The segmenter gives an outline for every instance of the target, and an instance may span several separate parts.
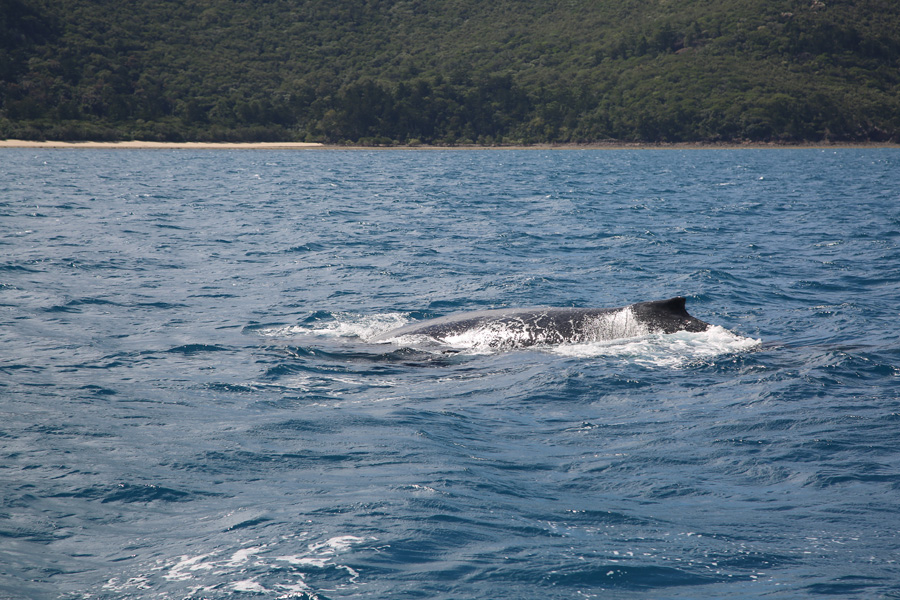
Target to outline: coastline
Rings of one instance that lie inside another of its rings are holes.
[[[0,141],[0,148],[63,149],[153,149],[167,150],[182,149],[205,150],[242,150],[246,149],[285,150],[310,149],[379,150],[422,150],[477,149],[507,150],[514,149],[561,150],[572,149],[576,150],[591,149],[625,150],[646,149],[859,149],[900,148],[900,144],[879,142],[838,142],[832,143],[820,142],[798,143],[794,144],[757,142],[737,143],[692,142],[680,143],[603,142],[587,144],[548,144],[493,146],[466,145],[448,146],[414,145],[380,146],[337,145],[303,142],[259,142],[241,143],[219,142],[164,142],[142,141],[104,142],[93,141],[75,142],[53,141],[38,141],[7,139]]]
[[[280,149],[294,149],[323,147],[323,144],[315,143],[289,142],[230,143],[178,142],[127,141],[119,142],[99,142],[95,141],[75,142],[51,141],[8,140],[0,140],[0,148],[30,148],[53,149]]]

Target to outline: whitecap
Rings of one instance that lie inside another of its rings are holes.
[[[233,590],[237,592],[260,593],[270,593],[271,591],[260,584],[252,580],[245,580],[232,583],[231,586]]]
[[[362,543],[366,541],[364,538],[348,535],[344,535],[331,538],[321,543],[308,545],[311,551],[320,551],[324,549],[330,550],[334,552],[342,552],[348,550],[354,545]]]
[[[738,335],[720,326],[711,326],[708,330],[701,332],[690,332],[682,331],[671,334],[652,334],[608,341],[602,341],[579,344],[567,344],[555,347],[551,351],[561,355],[584,358],[603,357],[614,357],[645,366],[666,367],[678,367],[693,363],[713,360],[720,356],[751,351],[761,346],[761,340]]]
[[[355,313],[333,313],[331,320],[321,320],[295,325],[285,325],[262,328],[258,330],[259,334],[266,337],[272,337],[311,336],[337,338],[358,338],[366,340],[405,325],[409,320],[408,313],[389,312],[366,315]]]

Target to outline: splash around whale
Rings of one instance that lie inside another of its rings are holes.
[[[685,309],[685,297],[675,297],[667,300],[642,302],[616,308],[536,308],[502,309],[460,313],[410,324],[379,335],[369,340],[376,343],[398,341],[414,338],[455,346],[477,346],[501,349],[568,344],[579,344],[637,337],[654,334],[672,334],[680,331],[695,332],[706,332],[711,325],[692,316]]]

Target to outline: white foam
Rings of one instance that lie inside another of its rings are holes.
[[[279,584],[277,588],[288,591],[286,592],[288,593],[278,596],[278,598],[292,598],[290,597],[306,598],[314,600],[320,597],[312,592],[312,588],[301,581],[300,581],[295,584]]]
[[[652,334],[608,341],[602,341],[579,344],[568,344],[555,347],[551,351],[561,355],[586,358],[597,357],[618,357],[640,365],[663,367],[678,367],[694,363],[712,360],[719,356],[749,351],[761,346],[761,340],[741,336],[733,333],[720,326],[713,326],[703,332],[689,332],[683,331],[670,334]]]
[[[648,335],[650,331],[645,324],[639,321],[630,306],[616,312],[598,315],[592,318],[590,326],[586,336],[590,341],[602,341],[636,337]]]
[[[273,591],[266,588],[257,582],[250,580],[245,580],[232,583],[231,586],[233,590],[237,592],[260,593],[270,593]]]
[[[510,348],[523,345],[531,340],[526,330],[501,323],[488,323],[478,327],[466,330],[458,334],[448,336],[442,340],[451,347],[479,350]]]
[[[203,554],[198,556],[190,557],[184,554],[177,563],[171,566],[168,572],[162,577],[168,580],[181,581],[190,579],[194,576],[187,571],[193,572],[200,570],[207,570],[213,568],[211,564],[203,562],[210,554]]]
[[[321,543],[309,545],[309,549],[314,552],[324,550],[334,552],[341,552],[349,549],[353,546],[365,542],[365,538],[349,535],[333,537]]]
[[[289,563],[290,564],[298,566],[310,566],[318,568],[324,568],[328,563],[328,558],[313,558],[295,555],[291,555],[289,556],[282,556],[276,557],[276,560]]]
[[[239,550],[233,554],[229,561],[225,563],[225,566],[237,566],[245,563],[253,556],[263,551],[264,547],[252,547]]]
[[[286,337],[302,335],[338,338],[359,338],[367,340],[402,326],[409,322],[408,313],[396,313],[392,312],[367,315],[352,313],[333,313],[333,320],[329,320],[305,324],[263,328],[258,331],[260,335],[268,337]]]
[[[338,535],[316,543],[307,543],[300,553],[280,555],[274,552],[273,546],[284,544],[292,546],[307,534],[298,537],[284,538],[278,542],[252,545],[229,549],[224,548],[196,555],[182,555],[168,559],[161,558],[146,566],[148,571],[127,578],[114,577],[105,582],[102,589],[124,595],[139,590],[152,589],[160,585],[160,578],[170,585],[181,586],[190,593],[180,593],[178,597],[200,595],[215,590],[228,589],[236,593],[265,594],[280,598],[317,598],[316,580],[323,576],[327,578],[329,586],[345,587],[356,584],[361,575],[358,571],[340,561],[340,556],[378,540],[373,537],[360,537],[352,535]],[[333,577],[334,570],[344,571],[347,575],[338,580]]]

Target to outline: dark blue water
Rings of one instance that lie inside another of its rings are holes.
[[[0,598],[495,598],[899,598],[900,589],[900,151],[848,150],[528,151],[0,151]],[[515,350],[416,348],[367,341],[397,325],[463,310],[526,306],[615,306],[684,294],[691,314],[720,327],[700,334],[645,335],[610,342]]]

